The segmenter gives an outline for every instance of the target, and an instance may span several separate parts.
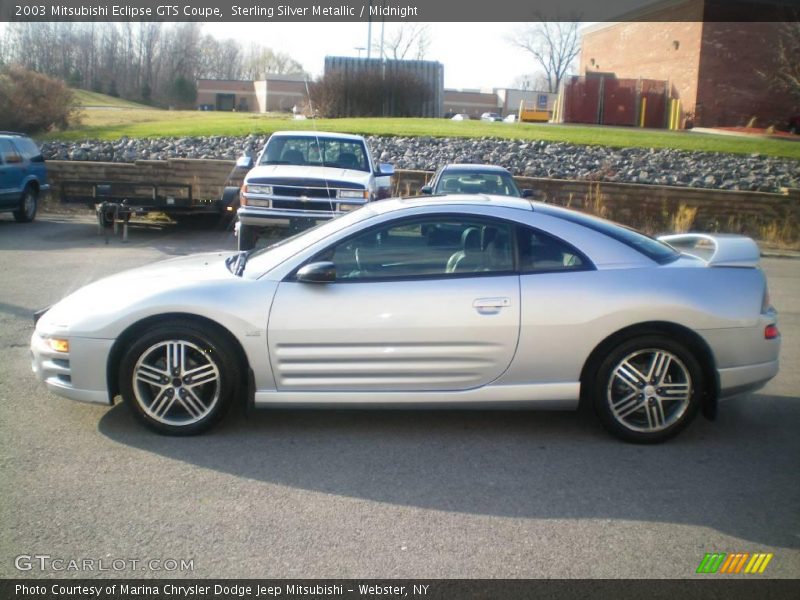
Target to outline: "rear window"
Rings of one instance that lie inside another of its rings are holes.
[[[630,247],[654,261],[660,264],[665,264],[676,260],[681,254],[671,246],[628,227],[605,220],[569,210],[546,206],[536,206],[535,211],[578,224],[607,236]]]

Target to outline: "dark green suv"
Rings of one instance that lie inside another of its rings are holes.
[[[48,190],[46,167],[39,148],[33,140],[24,134],[9,132],[0,132],[0,212],[12,211],[17,222],[30,222],[35,218],[41,192]]]

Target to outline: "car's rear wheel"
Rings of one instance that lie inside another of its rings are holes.
[[[594,385],[594,405],[602,423],[611,433],[624,440],[639,443],[658,443],[669,439],[686,427],[697,414],[703,391],[702,369],[693,354],[681,343],[661,335],[649,335],[628,340],[620,344],[608,354],[597,369]]]
[[[160,433],[172,435],[194,435],[208,430],[221,420],[231,405],[239,378],[239,370],[233,349],[225,337],[213,330],[188,321],[179,321],[154,327],[134,342],[122,358],[120,365],[120,390],[123,398],[134,413],[146,426]]]
[[[16,221],[21,223],[25,223],[33,221],[36,215],[38,208],[38,195],[37,191],[32,185],[28,185],[23,192],[20,202],[19,208],[12,213]]]

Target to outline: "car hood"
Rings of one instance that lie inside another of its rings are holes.
[[[344,182],[361,185],[367,188],[371,177],[369,172],[331,167],[325,167],[290,165],[260,165],[250,170],[245,179],[246,182],[259,182],[268,183],[277,180],[295,180],[299,181],[306,180],[340,182]]]
[[[225,266],[225,259],[231,256],[231,252],[215,252],[180,257],[125,271],[96,281],[79,289],[52,306],[40,319],[36,327],[47,330],[68,328],[81,320],[91,317],[99,320],[105,315],[116,313],[126,306],[130,306],[156,295],[168,294],[193,287],[206,285],[221,280],[240,280]]]

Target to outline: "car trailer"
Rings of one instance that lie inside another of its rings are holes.
[[[128,224],[132,216],[141,216],[154,212],[163,213],[178,221],[181,217],[204,215],[224,217],[226,213],[222,199],[208,200],[197,200],[193,198],[191,185],[180,183],[146,182],[106,182],[83,180],[69,180],[60,182],[60,202],[67,204],[84,204],[96,211],[99,233],[111,227],[116,234],[118,222],[123,224],[123,241],[127,240]]]

